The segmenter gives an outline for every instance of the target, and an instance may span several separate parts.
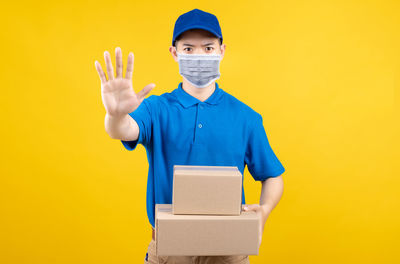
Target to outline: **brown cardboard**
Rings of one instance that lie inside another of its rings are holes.
[[[253,211],[244,211],[239,215],[225,215],[221,216],[215,215],[176,215],[172,213],[172,204],[156,204],[156,210],[155,214],[156,220],[155,234],[156,248],[157,255],[164,256],[201,256],[246,255],[258,255],[259,249],[259,239],[261,219],[259,214]]]
[[[174,165],[173,170],[173,196],[172,200],[173,210],[173,214],[199,214],[222,215],[240,215],[241,211],[242,197],[242,175],[236,166],[201,166],[179,165]]]

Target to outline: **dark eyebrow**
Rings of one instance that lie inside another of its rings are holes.
[[[211,43],[207,43],[202,45],[203,46],[215,45],[214,44],[212,41]],[[194,45],[185,43],[184,42],[183,46],[187,46],[194,47]]]
[[[211,43],[207,43],[201,46],[205,46],[214,45],[214,43],[212,42]]]

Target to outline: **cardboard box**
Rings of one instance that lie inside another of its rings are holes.
[[[156,249],[157,255],[164,256],[208,256],[241,255],[258,255],[259,249],[259,240],[261,219],[259,214],[253,211],[243,211],[239,216],[225,215],[221,216],[215,215],[176,215],[172,213],[172,204],[156,204],[155,221],[155,233]]]
[[[172,200],[173,208],[173,214],[199,214],[222,215],[240,215],[241,211],[242,197],[242,175],[236,166],[202,166],[174,165],[173,170],[173,196]]]

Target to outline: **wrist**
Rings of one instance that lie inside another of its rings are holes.
[[[270,204],[266,203],[259,206],[263,209],[261,210],[263,215],[266,216],[268,216],[272,210],[273,208]]]
[[[111,119],[116,121],[124,119],[127,114],[111,114],[107,112],[106,113],[107,118]]]

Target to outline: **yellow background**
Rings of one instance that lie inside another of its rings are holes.
[[[87,1],[25,2],[13,1],[1,7],[1,102],[0,263],[142,263],[151,237],[145,206],[148,162],[142,144],[133,152],[125,150],[119,141],[111,139],[104,130],[105,110],[101,102],[100,81],[94,66],[95,59],[105,68],[103,52],[109,50],[115,62],[114,47],[121,46],[125,67],[128,51],[135,53],[133,80],[135,92],[152,82],[157,85],[151,93],[159,95],[174,90],[181,80],[177,64],[168,52],[175,20],[181,14],[195,8],[214,13],[219,19],[227,49],[221,67],[220,87],[262,114],[270,144],[287,170],[284,174],[285,188],[282,199],[267,221],[259,256],[250,256],[250,263],[399,263],[400,212],[399,147],[400,1],[263,1]],[[261,185],[245,170],[245,193],[247,203],[258,203]]]

